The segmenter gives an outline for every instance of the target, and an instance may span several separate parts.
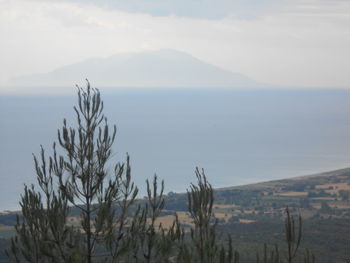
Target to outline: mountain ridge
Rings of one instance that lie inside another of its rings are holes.
[[[67,86],[87,78],[92,82],[97,83],[101,86],[126,87],[202,87],[214,88],[215,87],[259,87],[263,85],[241,74],[228,71],[200,60],[184,52],[168,49],[154,51],[148,51],[137,53],[116,54],[105,58],[92,58],[76,63],[61,67],[50,72],[25,76],[21,76],[10,80],[10,84],[16,86]]]

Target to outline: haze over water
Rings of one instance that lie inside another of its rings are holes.
[[[126,152],[130,153],[133,178],[143,191],[145,187],[144,181],[155,173],[166,182],[166,191],[184,192],[191,181],[195,181],[194,170],[196,166],[205,168],[207,176],[215,188],[285,178],[336,169],[350,166],[350,91],[330,89],[279,90],[191,89],[117,89],[113,91],[101,90],[105,106],[105,113],[111,125],[116,124],[118,129],[113,158],[119,161],[124,161]],[[19,96],[1,95],[0,100],[0,118],[1,122],[0,137],[0,210],[18,209],[19,196],[23,191],[23,184],[36,183],[36,177],[31,153],[39,154],[41,144],[49,151],[64,117],[74,124],[74,115],[73,106],[76,102],[76,96]]]

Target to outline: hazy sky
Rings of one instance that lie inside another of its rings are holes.
[[[232,71],[244,74],[258,81],[278,85],[324,87],[350,87],[350,0],[183,0],[45,0],[0,0],[0,86],[5,86],[6,81],[14,76],[51,71],[56,68],[92,57],[104,57],[118,53],[167,48],[185,51],[202,60]]]

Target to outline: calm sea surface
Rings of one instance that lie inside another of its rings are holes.
[[[105,112],[110,124],[116,124],[118,129],[113,158],[117,161],[124,161],[126,152],[131,155],[132,171],[135,182],[144,190],[145,180],[152,177],[155,173],[166,182],[166,191],[184,192],[190,183],[195,181],[194,170],[196,166],[203,167],[211,183],[216,187],[230,186],[290,177],[336,169],[350,166],[350,90],[241,90],[219,89],[119,89],[113,92],[109,91],[101,91],[105,104]],[[40,144],[49,151],[65,116],[71,124],[74,120],[74,113],[72,108],[76,101],[76,96],[10,96],[0,95],[0,211],[8,209],[17,209],[19,198],[25,184],[36,183],[36,178],[33,166],[32,153],[39,154]]]

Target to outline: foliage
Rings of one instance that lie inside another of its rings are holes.
[[[233,251],[231,237],[229,236],[227,248],[218,241],[216,228],[217,220],[213,213],[213,208],[214,198],[212,186],[208,182],[205,175],[204,170],[201,171],[196,167],[196,176],[198,181],[197,185],[192,184],[188,193],[188,206],[189,212],[194,224],[194,228],[191,228],[189,242],[187,243],[182,240],[179,253],[178,262],[190,262],[211,263],[218,262],[222,263],[227,262],[238,262],[239,258],[238,253]]]
[[[58,143],[54,142],[51,156],[47,156],[43,147],[39,157],[34,156],[34,160],[39,189],[32,186],[25,186],[24,193],[21,198],[22,219],[18,217],[15,228],[17,234],[11,241],[11,247],[6,253],[12,262],[29,262],[33,263],[46,262],[137,262],[154,263],[158,262],[201,263],[239,263],[240,255],[234,250],[231,234],[223,237],[217,233],[218,222],[213,211],[214,192],[203,171],[196,168],[197,185],[192,183],[187,193],[188,211],[193,222],[187,234],[176,214],[170,227],[165,229],[158,219],[165,208],[164,181],[160,183],[155,175],[152,182],[146,180],[147,194],[146,200],[142,202],[136,200],[138,189],[132,181],[129,155],[124,163],[116,163],[112,172],[108,171],[107,165],[111,163],[112,148],[116,135],[116,126],[110,128],[106,118],[103,114],[103,103],[98,90],[91,88],[89,82],[86,89],[78,88],[78,104],[74,109],[77,121],[76,126],[68,126],[67,121],[63,120],[63,126],[58,132]],[[296,235],[294,219],[287,208],[285,226],[287,248],[286,259],[288,263],[294,262],[301,240],[301,217],[299,216],[298,232]],[[257,262],[284,262],[277,245],[270,253],[265,244],[262,258],[257,253]],[[256,206],[260,204],[260,193],[256,191],[246,197],[254,200]],[[79,211],[79,219],[75,224],[71,223],[72,211]],[[314,262],[313,256],[307,251],[304,262]],[[174,198],[175,193],[168,198]]]
[[[18,220],[16,226],[17,237],[13,238],[11,248],[7,253],[13,262],[18,262],[24,259],[29,262],[90,262],[103,260],[107,262],[116,262],[125,258],[130,258],[131,253],[136,263],[140,257],[148,262],[152,262],[154,248],[158,238],[166,239],[168,233],[161,226],[156,229],[155,222],[164,206],[163,193],[163,182],[159,195],[157,191],[157,177],[153,182],[153,192],[147,181],[148,199],[149,206],[139,207],[132,219],[128,217],[128,212],[135,201],[139,189],[131,182],[131,171],[128,155],[124,164],[115,164],[112,174],[108,173],[107,164],[110,160],[112,148],[116,133],[116,126],[110,129],[106,118],[103,114],[103,103],[98,90],[91,88],[89,82],[86,89],[78,88],[78,103],[74,110],[76,114],[77,127],[69,127],[65,119],[62,129],[58,131],[58,150],[56,141],[53,145],[53,156],[47,157],[42,147],[40,158],[34,156],[35,165],[38,183],[40,190],[36,190],[34,186],[26,187],[20,204],[22,209],[23,221]],[[69,224],[69,214],[72,207],[79,211],[79,226],[73,226]],[[156,230],[162,231],[162,235],[155,234]],[[150,224],[147,218],[151,218]]]

